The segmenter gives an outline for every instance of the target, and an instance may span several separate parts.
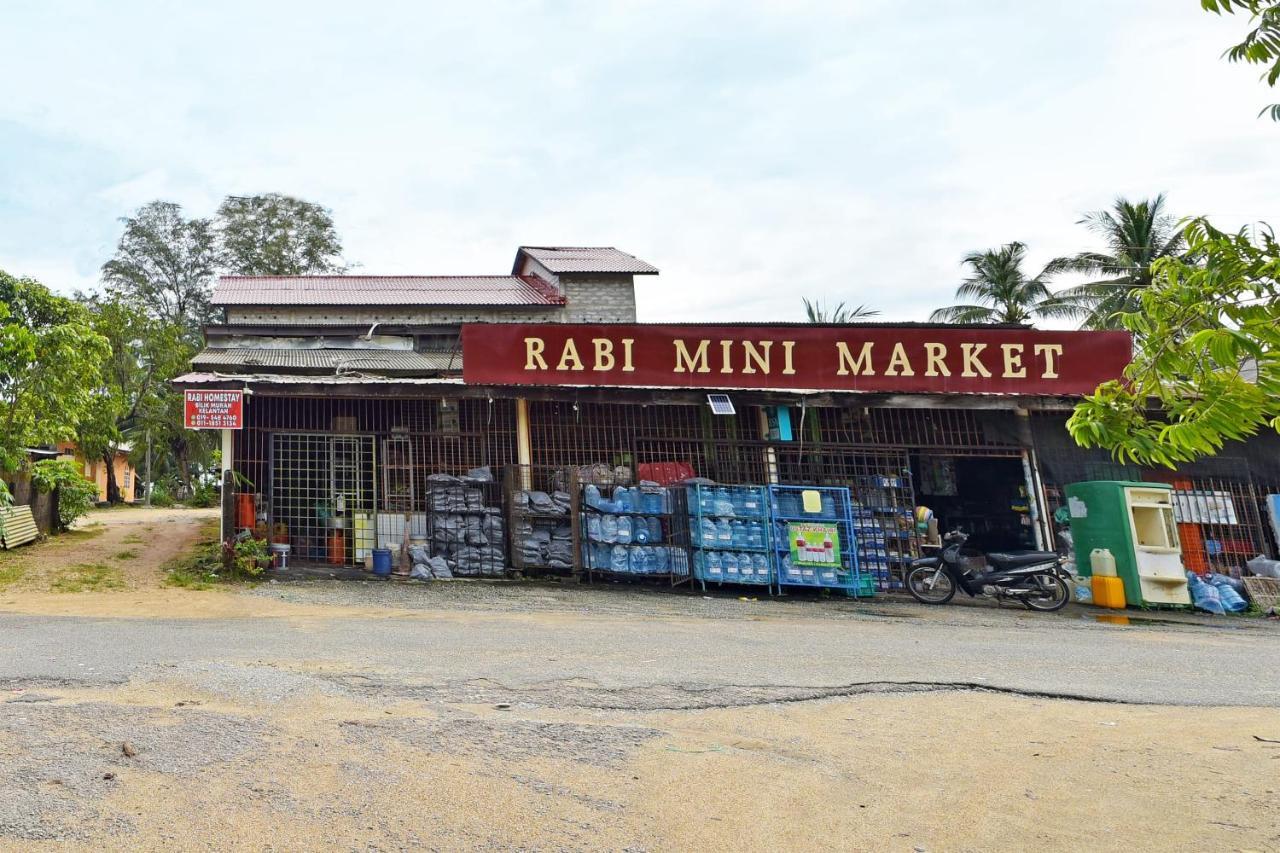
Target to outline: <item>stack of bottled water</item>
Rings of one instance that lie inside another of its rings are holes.
[[[669,511],[669,499],[667,490],[651,482],[634,487],[618,486],[607,499],[597,485],[589,484],[583,488],[585,545],[583,550],[588,567],[596,570],[641,575],[667,573],[672,563],[672,549],[663,545],[665,538],[661,515]]]
[[[772,581],[771,561],[767,549],[769,540],[762,490],[758,488],[701,484],[689,490],[690,540],[695,549],[694,568],[698,577],[710,581],[766,584]]]

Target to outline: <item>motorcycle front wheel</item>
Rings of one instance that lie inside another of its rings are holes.
[[[914,598],[922,603],[933,605],[947,604],[956,594],[956,585],[949,573],[940,567],[921,566],[911,570],[906,579],[906,585],[909,592]]]
[[[1071,598],[1071,593],[1065,582],[1055,574],[1042,574],[1033,576],[1032,580],[1039,590],[1021,599],[1028,608],[1040,612],[1054,612],[1063,608]]]

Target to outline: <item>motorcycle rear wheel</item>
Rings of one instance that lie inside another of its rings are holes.
[[[1020,599],[1029,609],[1039,612],[1055,612],[1065,607],[1071,597],[1071,592],[1064,581],[1055,574],[1047,574],[1034,575],[1033,580],[1037,581],[1045,591],[1040,597],[1034,596],[1027,596]]]
[[[909,571],[905,584],[910,594],[919,602],[931,605],[942,605],[948,603],[956,594],[956,583],[948,572],[937,567],[921,566]]]

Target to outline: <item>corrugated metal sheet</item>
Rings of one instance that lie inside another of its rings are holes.
[[[425,372],[458,371],[462,369],[462,353],[450,352],[417,352],[397,350],[357,349],[284,349],[208,348],[194,357],[191,364],[195,367],[251,367],[309,369],[332,371],[340,369],[352,372]]]
[[[460,376],[426,377],[402,377],[359,375],[308,375],[227,373],[219,372],[191,372],[175,378],[170,382],[179,387],[210,385],[224,385],[238,388],[247,385],[390,385],[461,386],[465,384]]]
[[[324,305],[366,306],[378,305],[437,306],[563,305],[566,299],[551,284],[535,276],[341,276],[221,276],[213,289],[212,304],[219,306],[253,306]]]
[[[544,247],[522,246],[519,251],[533,258],[553,273],[611,273],[658,274],[658,269],[641,259],[612,247]]]
[[[30,507],[25,505],[0,509],[0,547],[10,549],[31,542],[38,538],[39,532]]]

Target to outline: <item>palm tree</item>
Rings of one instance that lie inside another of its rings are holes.
[[[834,308],[830,308],[820,301],[802,298],[808,322],[813,323],[829,323],[834,324],[847,323],[859,318],[876,316],[880,314],[880,310],[870,309],[864,305],[860,305],[850,308],[843,302],[838,303]]]
[[[992,324],[1029,324],[1033,318],[1071,316],[1071,309],[1060,304],[1046,284],[1048,269],[1029,279],[1022,269],[1027,247],[1021,242],[1011,242],[997,249],[970,253],[962,262],[971,269],[971,273],[956,291],[956,298],[967,302],[935,310],[929,318],[933,322]]]
[[[1079,223],[1101,238],[1107,248],[1101,252],[1083,252],[1071,257],[1058,259],[1050,264],[1051,275],[1067,272],[1083,273],[1099,278],[1061,291],[1058,299],[1080,317],[1084,328],[1119,328],[1116,314],[1137,311],[1140,304],[1140,293],[1152,283],[1152,264],[1161,258],[1182,256],[1186,247],[1184,235],[1175,218],[1165,212],[1165,194],[1159,194],[1154,199],[1132,202],[1122,197],[1117,198],[1111,210],[1088,213]]]

